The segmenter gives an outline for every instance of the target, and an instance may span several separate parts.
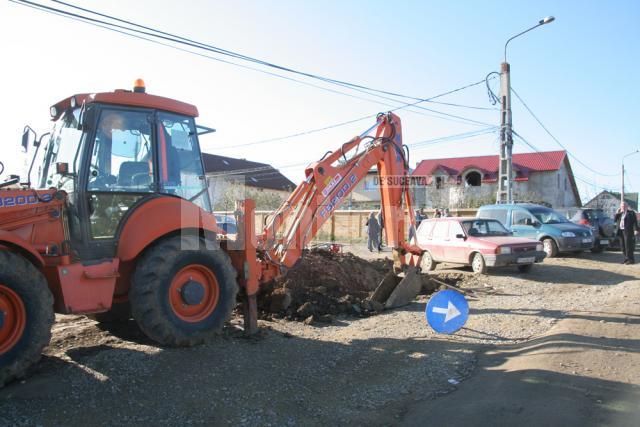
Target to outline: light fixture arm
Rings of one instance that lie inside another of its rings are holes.
[[[510,41],[540,26],[553,22],[556,19],[552,16],[551,16],[544,18],[538,22],[539,23],[513,36],[506,41],[504,48],[504,61],[506,64],[507,60],[507,47]]]

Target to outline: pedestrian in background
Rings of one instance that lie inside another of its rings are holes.
[[[623,264],[635,264],[635,259],[634,255],[635,249],[635,236],[640,234],[640,227],[637,219],[636,212],[628,208],[627,204],[623,200],[615,216],[615,222],[618,228],[618,235],[621,240],[624,259]]]
[[[384,223],[383,212],[382,208],[381,208],[377,216],[378,223],[380,227],[379,241],[378,246],[378,252],[382,252],[381,251],[383,244],[383,237]]]
[[[380,246],[379,239],[381,231],[381,227],[376,218],[376,212],[371,212],[369,217],[366,223],[367,229],[367,235],[368,237],[367,242],[367,246],[370,252],[373,252],[374,249],[380,252]]]

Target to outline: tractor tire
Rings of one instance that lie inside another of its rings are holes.
[[[435,270],[437,264],[433,259],[431,255],[428,251],[423,252],[423,253],[420,265],[422,271],[425,272],[429,272]]]
[[[206,241],[196,236],[175,236],[163,240],[154,245],[139,258],[133,278],[129,296],[132,314],[142,331],[150,338],[163,345],[174,347],[191,346],[210,341],[217,336],[230,317],[235,306],[238,289],[236,279],[237,273],[231,263],[229,256],[221,250],[217,242]]]
[[[546,253],[546,257],[548,258],[552,258],[557,256],[559,251],[557,245],[553,239],[550,238],[546,238],[542,240],[544,252]]]
[[[51,337],[51,328],[54,322],[53,297],[47,285],[46,279],[38,269],[21,255],[4,250],[0,250],[0,388],[9,381],[23,375],[28,368],[40,359],[43,348],[49,344]]]
[[[111,308],[109,311],[87,315],[87,317],[96,321],[99,323],[120,323],[128,321],[132,316],[131,311],[131,307],[129,302],[122,303],[113,303]]]
[[[487,272],[487,267],[484,258],[480,253],[476,252],[473,256],[472,258],[471,265],[472,269],[475,274],[486,274]]]

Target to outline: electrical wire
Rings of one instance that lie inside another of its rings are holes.
[[[375,114],[368,115],[342,122],[306,131],[296,133],[284,136],[271,138],[247,143],[216,147],[216,150],[229,149],[241,147],[257,145],[275,142],[292,138],[311,134],[324,131],[354,123],[375,117],[377,116],[377,113]],[[427,98],[427,100],[431,100],[439,98],[476,86],[485,82],[485,79],[459,87],[437,95]],[[392,112],[398,111],[415,104],[416,103],[412,103],[389,110]]]
[[[573,158],[577,162],[590,171],[601,176],[612,177],[620,175],[619,173],[615,174],[605,174],[597,171],[586,164],[578,158],[565,147],[549,130],[541,121],[530,108],[526,103],[518,94],[512,87],[511,91],[535,120],[549,136]]]
[[[500,102],[499,97],[495,95],[495,94],[491,88],[489,82],[491,80],[496,77],[492,77],[493,75],[497,76],[501,75],[497,72],[493,71],[488,74],[485,78],[485,82],[488,96],[491,104],[494,105],[498,104]]]
[[[545,153],[540,151],[536,146],[531,143],[519,134],[513,130],[513,134],[532,149],[538,154],[544,157],[549,160],[554,160]],[[580,177],[573,172],[573,177],[578,180],[585,184],[601,189],[608,190],[606,187],[599,186],[598,184],[588,181],[585,179]]]
[[[426,140],[421,141],[407,144],[410,148],[414,148],[436,144],[438,143],[464,139],[496,132],[500,128],[497,126],[493,126],[484,129],[452,135]]]
[[[59,9],[27,0],[9,0],[15,3],[33,6],[45,11],[56,12],[65,16],[80,19],[142,34],[163,39],[197,48],[209,50],[219,54],[255,63],[282,71],[291,73],[333,84],[353,89],[358,89],[367,93],[373,92],[403,98],[425,102],[429,102],[426,99],[397,93],[373,88],[367,86],[339,80],[293,69],[289,67],[279,65],[218,47],[157,29],[152,27],[146,26],[130,21],[65,2],[57,0],[51,0],[52,2],[84,12],[142,29],[146,31],[124,26]],[[397,99],[392,101],[400,102]]]
[[[388,107],[394,107],[394,105],[328,88],[233,62],[201,54],[166,43],[128,32],[130,31],[209,51],[228,56],[269,66],[285,71],[292,72],[329,83],[398,103],[403,101],[372,93],[377,92],[419,101],[408,106],[421,110],[428,111],[438,115],[436,116],[409,109],[407,111],[422,115],[460,123],[456,120],[462,120],[465,124],[482,125],[488,125],[487,123],[417,105],[422,102],[432,102],[428,99],[418,98],[380,90],[305,73],[279,66],[209,45],[149,27],[60,1],[52,0],[53,2],[123,23],[154,32],[142,31],[116,24],[77,14],[26,0],[9,0],[14,3],[95,26],[101,28],[154,43],[228,64],[317,88],[326,91],[365,101],[384,105]],[[453,106],[477,109],[484,108],[450,103]]]

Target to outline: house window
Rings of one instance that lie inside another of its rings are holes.
[[[438,175],[435,179],[436,189],[442,189],[444,186],[444,178],[439,176]]]
[[[464,179],[465,181],[465,187],[476,186],[481,186],[481,181],[482,177],[480,173],[476,171],[472,171],[468,173],[467,173]]]

